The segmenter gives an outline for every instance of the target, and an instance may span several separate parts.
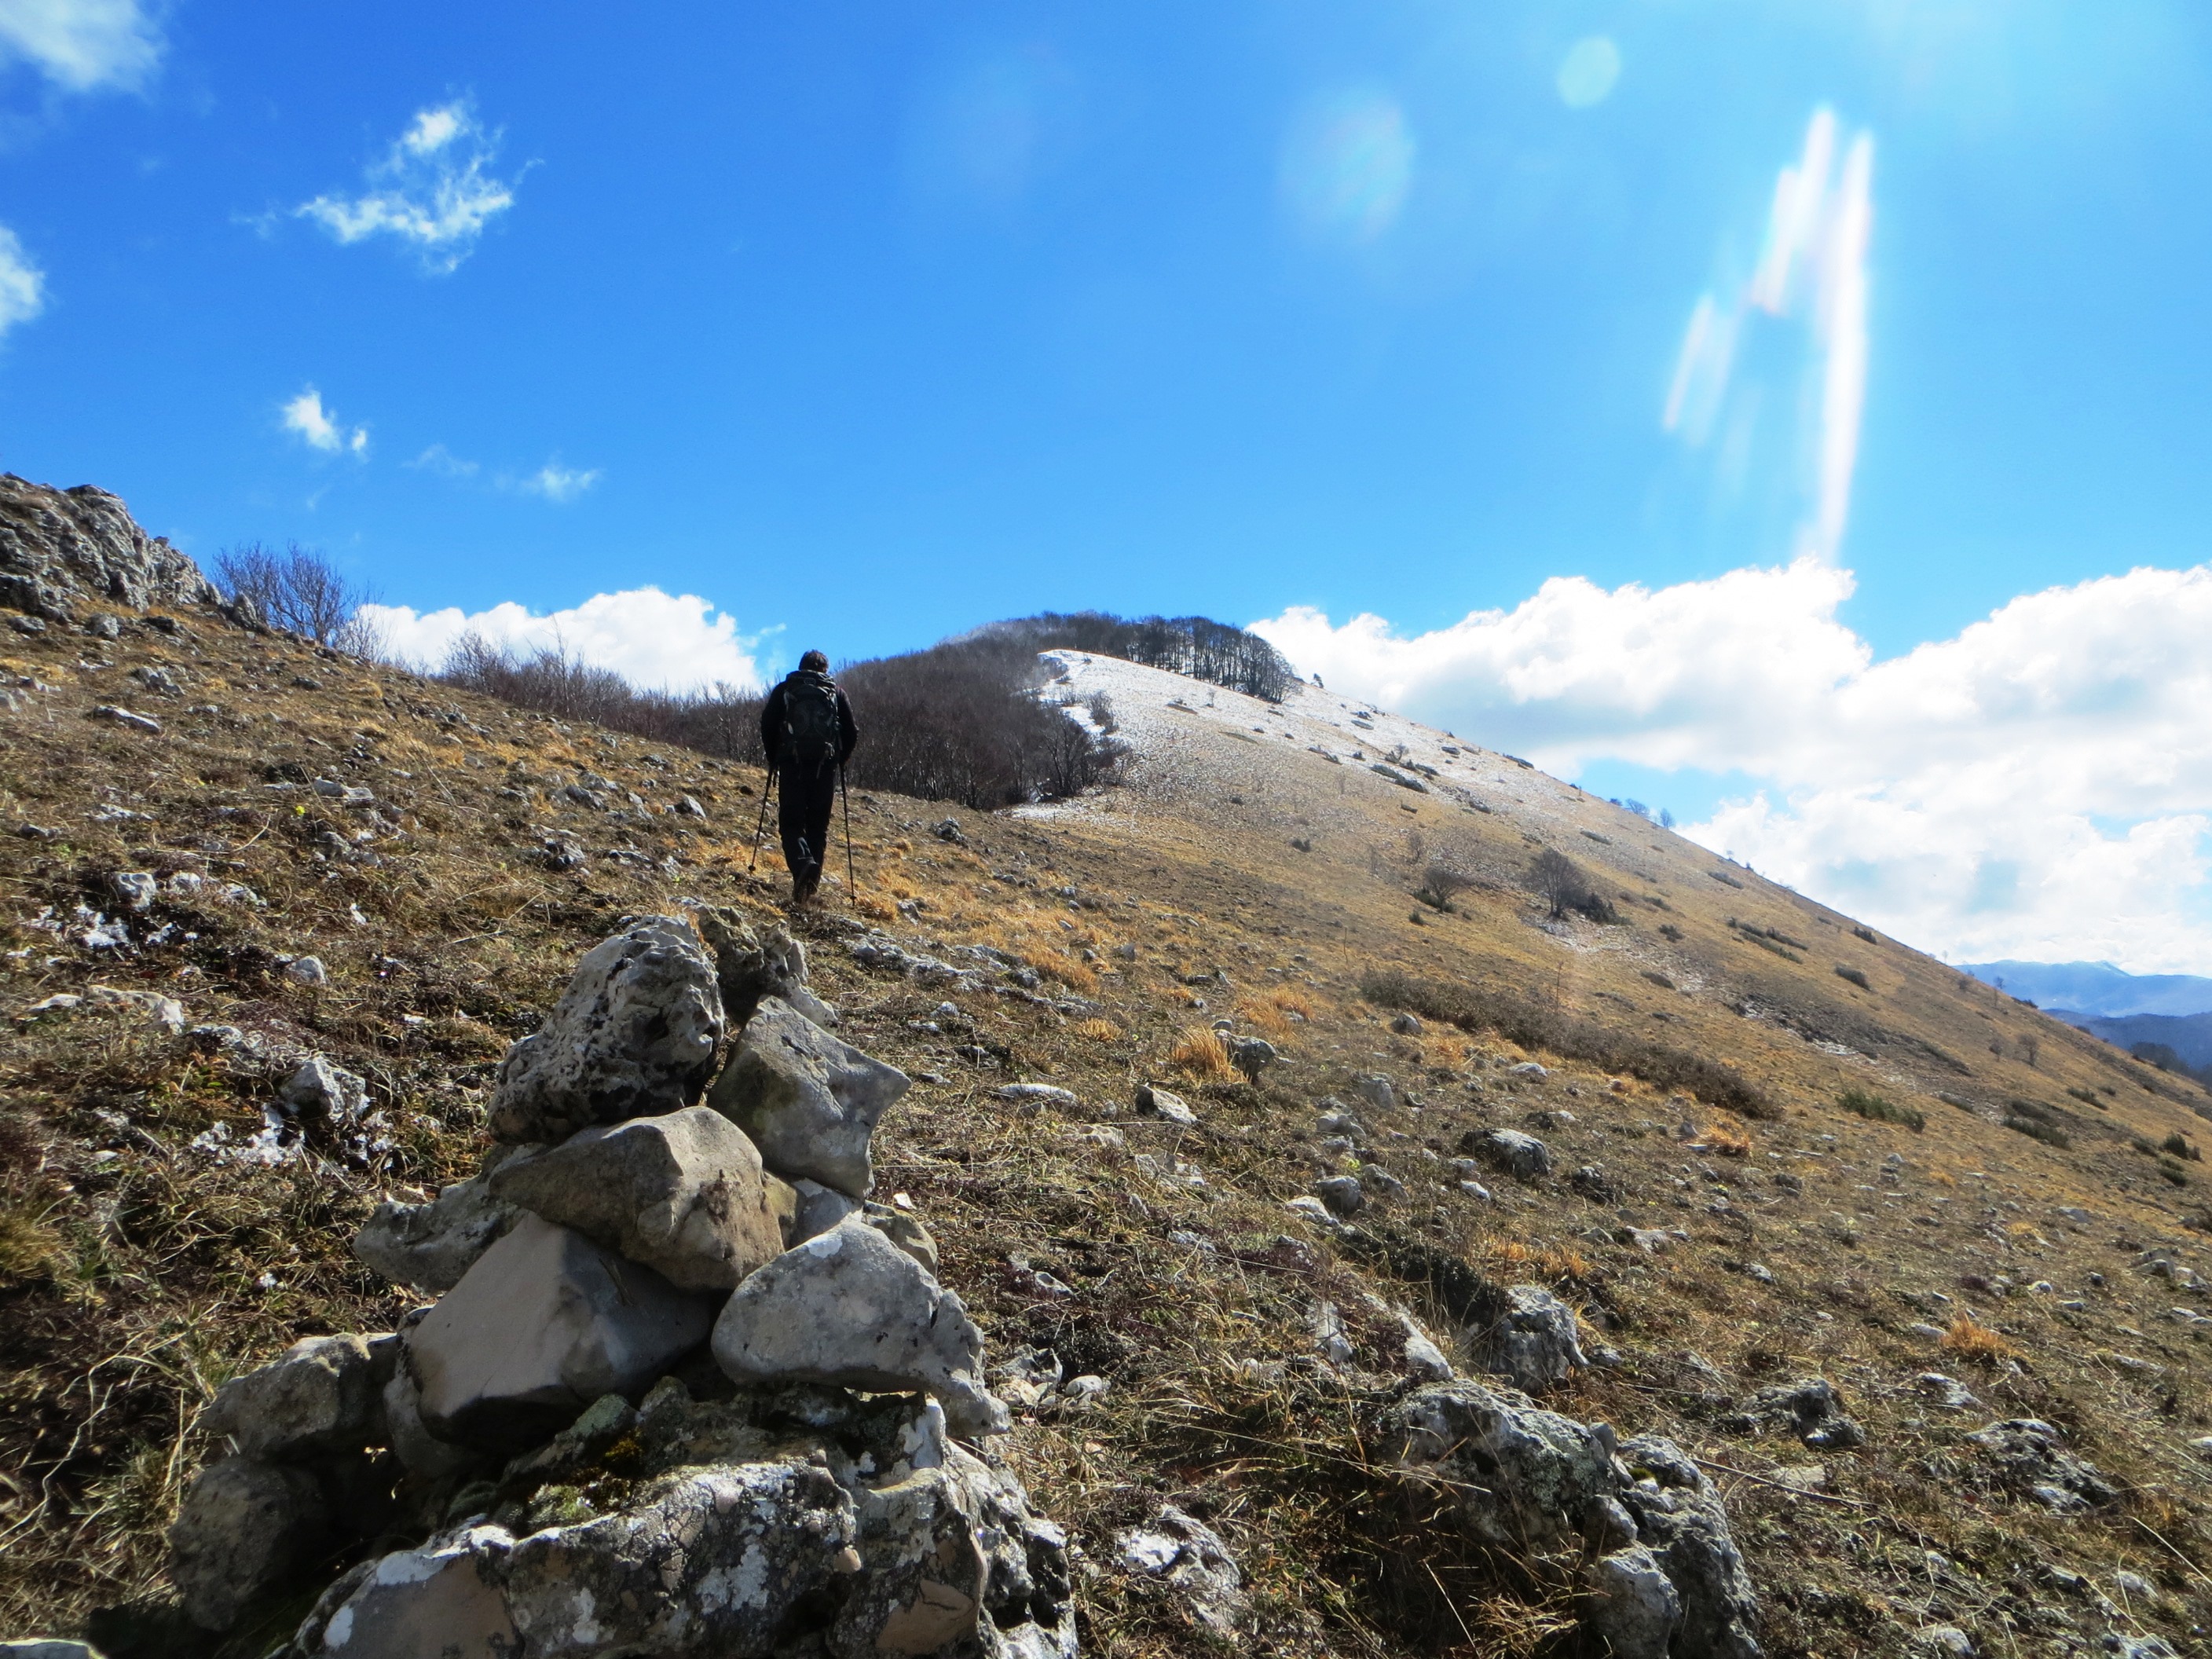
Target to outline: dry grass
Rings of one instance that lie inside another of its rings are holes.
[[[1753,1152],[1754,1144],[1749,1133],[1725,1124],[1708,1126],[1700,1131],[1698,1138],[1712,1152],[1720,1157],[1738,1159],[1747,1158]]]
[[[1187,1029],[1179,1036],[1169,1052],[1168,1063],[1171,1068],[1198,1082],[1231,1082],[1238,1076],[1218,1034],[1209,1029]]]
[[[1978,1322],[1971,1315],[1961,1311],[1954,1316],[1940,1341],[1943,1349],[1975,1362],[1992,1364],[2017,1357],[2021,1352],[2017,1346],[1998,1331]]]
[[[1236,1012],[1238,1018],[1279,1045],[1286,1044],[1292,1041],[1300,1030],[1299,1024],[1290,1018],[1286,1011],[1273,1001],[1247,998],[1237,1002]]]
[[[1547,1280],[1585,1280],[1592,1272],[1589,1259],[1576,1246],[1506,1239],[1486,1240],[1481,1248],[1482,1256],[1501,1277],[1534,1277]]]
[[[1077,1021],[1073,1028],[1076,1034],[1095,1042],[1105,1043],[1118,1041],[1124,1034],[1121,1028],[1112,1020],[1101,1017],[1091,1017]]]

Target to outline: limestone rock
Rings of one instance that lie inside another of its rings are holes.
[[[0,476],[0,604],[58,621],[69,622],[80,605],[122,605],[135,610],[215,604],[220,596],[191,559],[163,539],[147,536],[117,496],[86,484],[62,491],[6,473]]]
[[[318,1479],[307,1468],[233,1456],[201,1470],[169,1531],[172,1577],[191,1620],[203,1629],[217,1632],[231,1629],[248,1601],[286,1580],[296,1568],[313,1559],[326,1534],[330,1519]]]
[[[812,994],[809,985],[809,967],[804,944],[793,939],[781,924],[770,925],[764,934],[757,934],[743,913],[731,907],[702,907],[696,913],[698,928],[714,954],[726,1018],[735,1028],[749,1021],[764,997],[775,996],[826,1029],[838,1024],[837,1013]]]
[[[228,1439],[242,1455],[261,1459],[291,1460],[358,1449],[370,1443],[376,1422],[381,1382],[372,1358],[371,1340],[356,1334],[302,1339],[267,1365],[225,1382],[201,1417],[201,1427],[219,1438]]]
[[[1323,1178],[1316,1183],[1315,1194],[1335,1218],[1347,1218],[1358,1213],[1365,1205],[1366,1196],[1359,1179],[1348,1175],[1340,1175]]]
[[[2009,1419],[1991,1424],[1966,1438],[1984,1450],[2007,1484],[2027,1494],[2055,1514],[2076,1514],[2116,1502],[2121,1493],[2102,1473],[2064,1448],[2064,1433],[2055,1425],[2039,1419]]]
[[[1497,1128],[1470,1132],[1462,1141],[1462,1150],[1522,1180],[1532,1180],[1551,1173],[1553,1162],[1548,1147],[1539,1139],[1518,1131]]]
[[[1814,1376],[1761,1389],[1750,1397],[1737,1412],[1722,1421],[1721,1427],[1736,1432],[1759,1434],[1777,1426],[1796,1435],[1807,1447],[1833,1451],[1863,1445],[1865,1435],[1857,1424],[1844,1412],[1839,1395],[1826,1377]]]
[[[419,1393],[412,1376],[402,1366],[384,1387],[381,1401],[386,1443],[406,1473],[426,1480],[437,1480],[465,1470],[480,1461],[477,1454],[466,1448],[448,1443],[431,1435],[421,1419]]]
[[[504,1162],[488,1177],[490,1193],[655,1270],[680,1289],[729,1289],[783,1250],[782,1232],[755,1146],[740,1128],[712,1109],[700,1105],[659,1116],[582,1131],[557,1146]]]
[[[1123,1568],[1162,1583],[1181,1601],[1198,1623],[1224,1637],[1234,1636],[1249,1613],[1240,1570],[1225,1543],[1213,1529],[1173,1505],[1165,1505],[1148,1523],[1118,1533],[1114,1540],[1116,1554]]]
[[[435,1539],[418,1548],[386,1555],[369,1566],[350,1594],[322,1622],[317,1638],[296,1643],[299,1650],[351,1659],[505,1659],[522,1650],[506,1598],[494,1575],[512,1541],[498,1528],[478,1526]]]
[[[526,1214],[469,1271],[407,1336],[408,1362],[417,1386],[422,1421],[436,1437],[470,1445],[520,1446],[541,1437],[605,1393],[635,1395],[706,1337],[713,1317],[710,1300],[678,1289],[659,1274],[601,1248],[580,1233]]]
[[[365,1081],[355,1073],[334,1066],[325,1056],[314,1055],[302,1063],[280,1090],[280,1097],[292,1115],[342,1123],[356,1121],[366,1112],[369,1102]]]
[[[618,1513],[540,1530],[507,1546],[496,1571],[504,1583],[507,1611],[531,1659],[590,1659],[611,1652],[769,1655],[800,1604],[832,1590],[855,1538],[854,1500],[820,1460],[796,1456],[787,1462],[719,1465],[682,1470],[650,1486],[643,1497]]]
[[[1583,1527],[1588,1515],[1614,1487],[1614,1434],[1607,1424],[1588,1425],[1537,1407],[1523,1398],[1464,1379],[1418,1389],[1385,1414],[1384,1432],[1401,1465],[1450,1480],[1462,1520],[1476,1537],[1492,1543],[1542,1542]]]
[[[821,1235],[863,1208],[865,1201],[803,1176],[789,1182],[796,1198],[796,1207],[786,1237],[787,1248]]]
[[[925,1391],[940,1401],[955,1432],[970,1437],[1006,1431],[1007,1411],[984,1387],[981,1338],[957,1297],[866,1220],[854,1216],[780,1256],[737,1289],[715,1322],[712,1351],[724,1372],[740,1383],[815,1382],[871,1390]]]
[[[507,1142],[555,1141],[594,1124],[669,1112],[695,1103],[705,1084],[725,1026],[714,967],[689,927],[668,917],[637,918],[585,955],[559,1003],[538,1031],[514,1043],[501,1061],[489,1117],[493,1135]]]
[[[1182,1097],[1154,1085],[1139,1084],[1132,1097],[1136,1111],[1156,1116],[1184,1127],[1195,1127],[1199,1121],[1194,1111]]]
[[[864,1206],[863,1219],[910,1256],[933,1278],[936,1277],[940,1260],[933,1237],[917,1217],[871,1201]]]
[[[1682,1618],[1681,1596],[1648,1548],[1638,1544],[1593,1560],[1584,1575],[1593,1595],[1588,1624],[1604,1641],[1611,1659],[1668,1659],[1670,1644]]]
[[[1476,1335],[1473,1344],[1476,1360],[1486,1370],[1508,1378],[1522,1391],[1534,1395],[1566,1380],[1573,1370],[1589,1364],[1580,1346],[1575,1312],[1547,1289],[1536,1285],[1510,1286],[1504,1293],[1505,1305],[1492,1326]]]
[[[1748,1572],[1731,1532],[1719,1492],[1690,1458],[1668,1439],[1645,1436],[1623,1443],[1620,1455],[1634,1479],[1617,1494],[1636,1524],[1640,1540],[1657,1560],[1681,1599],[1682,1621],[1675,1638],[1674,1652],[1719,1659],[1759,1659],[1757,1600]]]
[[[434,1294],[455,1286],[476,1261],[512,1227],[520,1211],[494,1198],[483,1175],[442,1188],[436,1200],[426,1204],[380,1203],[352,1242],[355,1256],[396,1283]]]
[[[869,1140],[881,1115],[911,1086],[905,1073],[868,1056],[824,1030],[778,997],[764,998],[744,1033],[738,1053],[714,1083],[708,1103],[750,1135],[768,1168],[789,1179],[808,1177],[855,1197],[865,1197],[873,1182]]]

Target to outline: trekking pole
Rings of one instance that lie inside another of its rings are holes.
[[[854,870],[849,805],[849,791],[846,782],[844,766],[841,761],[839,767],[839,784],[843,809],[845,836],[847,842],[848,872],[848,896],[856,897],[858,890]]]
[[[757,865],[769,805],[776,777],[776,769],[772,765],[765,772],[763,792],[762,807],[748,868],[749,875],[754,872]]]

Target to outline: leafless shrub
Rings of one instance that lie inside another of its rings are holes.
[[[1479,884],[1476,878],[1440,860],[1430,864],[1415,891],[1423,902],[1439,910],[1449,911],[1455,896]]]
[[[374,590],[349,580],[320,552],[292,541],[280,555],[255,541],[221,552],[215,560],[215,580],[229,600],[248,599],[268,624],[306,637],[321,645],[366,658],[380,655],[383,641],[360,609],[376,597]]]
[[[1617,919],[1613,905],[1595,887],[1581,867],[1555,849],[1546,848],[1531,861],[1528,878],[1531,890],[1548,903],[1553,919],[1562,919],[1571,912],[1579,912],[1596,922],[1612,922]]]

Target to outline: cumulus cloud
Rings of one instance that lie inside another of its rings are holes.
[[[128,90],[143,84],[158,63],[163,43],[153,21],[136,0],[0,0],[0,62],[25,62],[64,91],[83,93],[106,88]]]
[[[0,227],[0,337],[15,325],[37,317],[44,307],[44,274],[33,264],[17,236],[5,227]]]
[[[1845,140],[1833,112],[1823,107],[1812,116],[1800,160],[1778,174],[1759,260],[1747,278],[1731,289],[1700,295],[1687,325],[1663,409],[1662,426],[1696,448],[1713,444],[1734,464],[1759,440],[1758,424],[1776,420],[1775,410],[1811,410],[1786,462],[1801,477],[1807,506],[1794,551],[1823,558],[1836,556],[1846,526],[1867,384],[1874,145],[1863,131]],[[1778,396],[1743,374],[1741,342],[1748,331],[1778,325],[1801,332],[1806,349],[1799,355],[1808,383],[1799,397]]]
[[[514,487],[524,493],[537,495],[556,504],[565,505],[582,496],[602,476],[598,469],[578,471],[564,468],[556,460],[549,462],[535,472],[515,481]]]
[[[463,636],[471,635],[523,653],[560,648],[594,665],[611,669],[640,686],[681,691],[721,684],[757,685],[762,681],[757,636],[740,635],[735,618],[696,595],[670,596],[654,586],[594,595],[577,606],[539,616],[511,601],[471,614],[454,606],[421,613],[408,606],[365,605],[362,612],[395,658],[421,667],[435,669]]]
[[[366,168],[365,189],[358,195],[323,194],[295,209],[295,214],[319,223],[343,245],[387,234],[415,247],[428,270],[450,273],[471,252],[489,222],[513,206],[514,183],[496,178],[490,171],[502,135],[483,129],[465,100],[420,111],[383,157]]]
[[[471,477],[479,471],[479,463],[453,455],[442,443],[434,443],[404,465],[411,469],[431,471],[443,477]]]
[[[283,428],[301,438],[310,447],[328,453],[349,453],[357,457],[366,455],[369,437],[364,426],[345,428],[325,406],[319,392],[312,385],[281,406]]]
[[[2212,866],[2203,838],[2212,827],[2212,568],[2138,570],[2018,598],[1954,636],[1883,662],[1836,614],[1854,586],[1850,573],[1808,556],[1790,564],[1654,590],[1556,578],[1515,610],[1478,612],[1444,629],[1403,639],[1371,615],[1337,625],[1306,609],[1254,625],[1305,672],[1571,775],[1595,760],[1749,775],[1764,785],[1686,833],[1928,950],[1967,958],[2110,959],[2137,970],[2212,970]]]

